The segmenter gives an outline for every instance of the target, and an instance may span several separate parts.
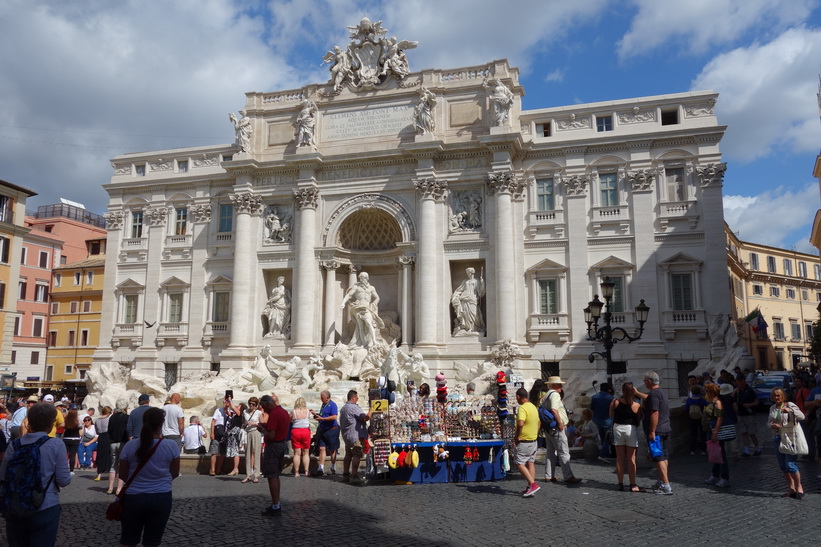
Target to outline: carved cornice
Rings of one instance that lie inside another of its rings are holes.
[[[448,187],[448,184],[446,180],[431,178],[424,178],[422,179],[417,179],[413,181],[414,186],[421,195],[421,199],[429,199],[438,200],[444,197]]]
[[[645,192],[652,191],[654,181],[656,174],[655,172],[647,170],[639,170],[637,171],[627,173],[627,178],[631,186],[633,192]]]
[[[573,175],[571,176],[562,178],[561,182],[565,185],[567,197],[582,197],[587,195],[587,187],[590,180],[590,175]]]
[[[319,189],[315,187],[307,187],[294,190],[294,196],[297,202],[297,205],[300,210],[307,209],[316,209],[319,197]]]
[[[626,237],[608,237],[588,238],[587,242],[588,246],[597,246],[622,245],[632,245],[634,241],[634,237],[630,236]]]
[[[256,215],[261,214],[264,205],[262,196],[248,192],[241,192],[243,193],[232,194],[230,197],[237,214],[249,214]]]
[[[521,197],[524,190],[525,185],[524,181],[519,179],[512,171],[504,171],[506,172],[489,173],[485,178],[485,183],[490,195],[503,194],[509,194],[515,198]]]
[[[700,180],[702,187],[721,187],[723,183],[723,178],[727,167],[726,163],[709,164],[705,167],[696,169],[696,172]]]
[[[145,216],[150,226],[165,226],[167,218],[168,212],[168,208],[164,207],[150,207],[145,209]]]
[[[667,234],[657,234],[653,237],[655,242],[660,243],[682,240],[704,240],[704,232],[697,232],[695,233]]]
[[[524,249],[558,248],[562,248],[566,247],[569,243],[567,239],[553,239],[549,240],[544,240],[526,241],[524,244]]]
[[[195,223],[205,223],[210,222],[211,216],[212,208],[210,204],[203,204],[201,205],[195,205],[189,208],[189,212],[190,212]]]
[[[113,211],[105,213],[103,216],[106,221],[106,228],[109,230],[120,229],[127,215],[123,211]]]

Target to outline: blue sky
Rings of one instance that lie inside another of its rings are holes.
[[[721,148],[728,166],[724,187],[726,218],[742,239],[805,251],[813,215],[819,206],[819,187],[811,172],[821,144],[821,126],[816,95],[821,64],[821,0],[510,0],[503,3],[487,0],[405,1],[303,0],[266,2],[219,0],[86,0],[82,2],[4,0],[0,10],[0,178],[40,192],[31,205],[52,203],[63,197],[85,203],[90,210],[104,213],[108,197],[102,187],[111,177],[110,158],[121,153],[232,142],[233,132],[226,115],[243,107],[245,91],[275,91],[328,80],[328,71],[320,59],[333,44],[348,44],[346,25],[354,25],[366,14],[401,39],[416,40],[420,46],[408,53],[411,69],[460,67],[506,57],[521,70],[525,109],[707,89],[719,92],[718,120],[729,127]]]

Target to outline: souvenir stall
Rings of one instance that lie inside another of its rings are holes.
[[[374,459],[377,469],[384,460],[390,472],[391,481],[402,484],[419,483],[469,482],[501,480],[506,474],[505,462],[515,426],[506,410],[506,389],[500,389],[496,401],[490,396],[468,396],[458,393],[449,393],[444,375],[440,374],[436,377],[436,397],[421,398],[410,395],[391,408],[386,428],[390,434],[389,453],[385,455],[385,444],[378,447],[374,439]]]

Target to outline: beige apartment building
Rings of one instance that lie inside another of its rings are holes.
[[[790,370],[797,364],[807,360],[812,337],[813,323],[819,316],[818,308],[821,304],[821,267],[818,256],[740,240],[725,224],[727,240],[728,262],[733,318],[738,321],[741,341],[755,360],[757,369]],[[755,332],[752,327],[755,322],[745,323],[745,319],[757,307],[768,327]]]

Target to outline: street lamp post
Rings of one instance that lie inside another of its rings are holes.
[[[640,339],[643,333],[644,325],[648,317],[649,309],[641,298],[639,305],[635,307],[635,317],[639,324],[639,328],[635,336],[630,336],[622,327],[612,327],[611,301],[614,293],[615,283],[611,281],[609,277],[605,277],[600,284],[603,303],[595,294],[593,299],[583,311],[588,330],[588,341],[602,342],[604,346],[604,352],[592,352],[588,357],[590,364],[595,361],[596,356],[604,358],[606,362],[607,381],[612,385],[612,377],[614,373],[614,368],[612,358],[612,348],[617,342],[626,340],[630,343]],[[599,327],[599,318],[603,318],[603,326]]]

